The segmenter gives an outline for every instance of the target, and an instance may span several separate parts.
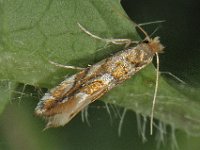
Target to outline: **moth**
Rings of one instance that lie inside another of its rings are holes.
[[[47,121],[46,128],[62,126],[66,124],[77,114],[88,105],[96,100],[100,98],[113,88],[122,83],[126,80],[130,78],[142,69],[152,62],[153,57],[156,55],[157,57],[157,65],[159,65],[158,53],[163,52],[164,46],[160,42],[159,37],[150,38],[144,30],[139,26],[138,26],[143,32],[146,36],[145,40],[139,41],[133,41],[129,39],[104,39],[95,35],[91,33],[78,23],[78,24],[82,31],[94,38],[102,40],[108,43],[119,44],[123,44],[126,46],[123,50],[116,53],[110,57],[104,59],[88,67],[84,68],[69,66],[64,66],[66,68],[77,69],[81,71],[67,78],[57,86],[44,95],[38,104],[35,110],[36,115],[44,117]],[[154,92],[157,93],[157,84]],[[156,94],[154,94],[154,102],[155,100]],[[54,63],[59,66],[62,66],[62,65]],[[153,110],[152,112],[152,120],[153,118]],[[157,72],[157,79],[158,77],[158,70]],[[152,106],[152,110],[154,109]]]

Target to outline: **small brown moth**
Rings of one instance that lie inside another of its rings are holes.
[[[65,66],[58,64],[52,63],[62,67],[81,70],[80,72],[71,76],[67,78],[57,86],[46,93],[38,104],[35,110],[36,114],[43,117],[47,119],[48,122],[46,128],[53,127],[63,126],[67,123],[79,112],[89,104],[98,99],[114,87],[128,79],[140,70],[145,67],[152,62],[155,53],[157,57],[157,69],[159,64],[158,53],[162,52],[164,48],[160,42],[158,37],[150,38],[144,30],[140,26],[136,26],[147,36],[143,41],[133,41],[129,39],[104,39],[93,34],[88,31],[82,26],[78,23],[79,27],[86,33],[94,38],[102,40],[108,43],[119,44],[125,44],[124,50],[118,52],[112,56],[102,60],[99,62],[86,68],[75,67],[71,66]],[[155,101],[158,85],[158,68],[157,70],[157,75],[155,91],[151,116],[151,132],[152,134],[153,113]]]

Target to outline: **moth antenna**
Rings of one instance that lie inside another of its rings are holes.
[[[139,25],[135,23],[136,27],[138,27],[142,32],[145,36],[145,40],[146,38],[149,42],[150,40],[150,38],[146,31]]]
[[[161,26],[157,26],[159,27],[155,27],[157,28],[151,33],[149,37],[152,37],[153,35],[154,34],[158,31]]]
[[[154,24],[159,24],[165,22],[167,20],[157,20],[159,21],[154,21],[142,23],[138,24],[140,26],[144,26]]]
[[[166,71],[160,71],[161,74],[166,74],[170,76],[176,80],[183,84],[188,84],[186,82],[181,79],[177,76],[170,72]]]
[[[141,30],[146,37],[144,38],[147,39],[149,41],[150,41],[150,37],[147,33],[141,26],[152,24],[162,23],[166,21],[166,20],[151,21],[151,22],[144,23],[138,24],[129,18],[129,15],[128,17],[126,13],[121,14],[123,13],[119,13],[121,12],[114,6],[112,7],[114,10],[115,11],[121,16],[129,20],[130,21],[137,27]]]
[[[150,121],[150,135],[154,134],[153,133],[153,124],[154,112],[156,99],[158,90],[159,75],[159,57],[158,53],[154,53],[156,54],[156,59],[157,63],[156,61],[157,66],[156,73],[156,82],[155,86],[154,95],[153,99],[151,112]]]

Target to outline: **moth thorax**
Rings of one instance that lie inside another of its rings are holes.
[[[154,37],[156,38],[151,39],[148,44],[151,49],[153,53],[162,53],[164,48],[164,47],[160,42],[159,37]]]

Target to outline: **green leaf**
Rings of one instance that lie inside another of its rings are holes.
[[[16,1],[4,2],[2,6],[2,15],[1,19],[3,23],[1,30],[1,43],[0,48],[1,52],[0,55],[1,61],[0,72],[1,78],[5,78],[12,79],[16,81],[42,87],[50,87],[55,86],[55,84],[62,80],[63,75],[68,73],[67,71],[63,70],[52,65],[48,62],[49,60],[64,64],[79,66],[83,66],[84,67],[101,59],[100,56],[110,55],[112,51],[107,51],[110,49],[105,49],[99,52],[96,50],[103,47],[105,43],[96,40],[83,33],[76,23],[80,23],[93,33],[103,37],[112,38],[112,37],[119,38],[135,38],[136,33],[131,22],[119,14],[122,10],[119,6],[119,1],[115,1],[111,2],[103,0],[97,1],[71,1],[73,0],[65,1],[53,1],[45,0],[41,2],[39,1]],[[97,53],[103,53],[98,56]]]
[[[7,103],[11,101],[12,92],[13,92],[16,86],[16,84],[12,82],[5,80],[1,80],[0,83],[0,96],[1,94],[0,99],[0,114],[2,113]]]
[[[71,0],[63,1],[59,0],[55,1],[51,0],[35,1],[9,1],[0,1],[0,4],[0,56],[0,79],[6,79],[21,83],[33,85],[33,86],[50,88],[55,86],[64,79],[65,75],[69,75],[75,72],[70,70],[66,70],[54,66],[49,63],[49,60],[63,64],[72,65],[82,67],[93,64],[106,57],[122,48],[114,46],[106,47],[104,42],[94,39],[90,37],[81,31],[77,24],[78,22],[91,32],[103,38],[130,38],[134,40],[139,40],[138,35],[135,30],[133,23],[124,16],[124,12],[120,5],[119,0]],[[155,112],[155,117],[164,122],[172,125],[176,128],[181,128],[191,134],[200,134],[200,113],[199,94],[197,90],[181,84],[176,85],[172,82],[168,83],[160,77],[159,92]],[[150,113],[155,83],[155,71],[154,66],[150,65],[132,78],[106,95],[102,100],[119,105],[145,115],[149,115]]]

